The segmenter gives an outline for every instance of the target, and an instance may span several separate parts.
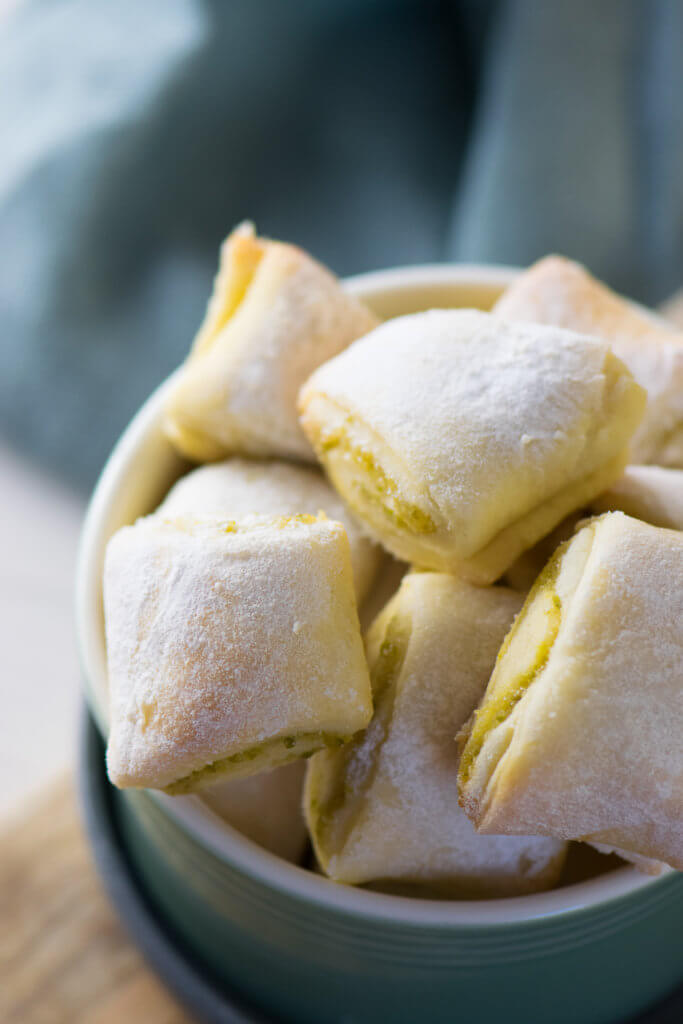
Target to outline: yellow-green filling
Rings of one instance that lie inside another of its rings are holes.
[[[278,517],[275,524],[278,528],[283,529],[291,525],[301,525],[299,524],[309,525],[317,522],[326,517],[323,515],[315,515],[300,513],[298,514],[292,514],[285,516]]]
[[[568,542],[561,546],[540,575],[531,591],[523,608],[501,647],[483,704],[475,713],[474,723],[460,761],[459,782],[461,786],[466,785],[471,775],[473,767],[488,734],[506,720],[534,681],[545,668],[562,621],[562,603],[554,588],[562,556],[568,546]],[[498,674],[503,671],[502,664],[533,606],[542,600],[544,601],[545,630],[542,640],[536,645],[530,662],[502,685],[497,686]]]
[[[226,534],[242,534],[251,532],[263,525],[283,530],[291,526],[304,525],[311,525],[326,519],[325,514],[321,512],[317,516],[303,513],[270,518],[263,516],[263,522],[238,522],[234,520],[217,521],[215,528]],[[178,517],[165,520],[173,524],[175,528],[190,532],[197,524],[203,522],[199,519]]]
[[[427,534],[435,532],[437,528],[429,514],[413,503],[407,501],[400,496],[397,484],[386,472],[371,452],[354,444],[342,426],[323,436],[317,452],[324,462],[329,453],[338,449],[351,460],[363,475],[360,480],[354,479],[353,483],[365,503],[379,508],[387,519],[395,526],[414,534]]]
[[[207,308],[207,313],[194,342],[190,355],[194,357],[208,351],[225,326],[233,317],[243,302],[252,283],[265,252],[265,247],[262,241],[250,234],[237,232],[228,239],[227,251],[222,258],[212,297]]]
[[[372,756],[362,759],[357,756],[363,746],[368,730],[378,731],[384,737],[391,718],[396,687],[407,651],[410,634],[410,625],[405,616],[394,615],[388,624],[377,656],[370,668],[370,674],[375,712],[370,726],[332,756],[326,756],[325,763],[315,767],[321,772],[322,785],[317,787],[320,797],[311,794],[308,804],[309,821],[318,843],[332,844],[337,848],[342,846],[354,822],[355,809],[371,782],[377,765],[377,752],[381,745],[381,740],[377,743]]]
[[[165,792],[171,795],[187,794],[228,776],[239,777],[278,766],[293,760],[309,757],[320,749],[342,746],[351,737],[342,737],[326,732],[310,732],[273,739],[218,760],[175,781],[165,788]]]

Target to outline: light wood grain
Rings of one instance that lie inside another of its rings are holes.
[[[0,699],[3,710],[0,752],[0,820],[11,811],[20,812],[26,798],[54,780],[73,761],[79,694],[80,672],[76,650],[73,605],[75,555],[85,502],[45,473],[35,468],[0,441],[0,639]]]
[[[97,880],[82,830],[70,781],[63,779],[49,788],[22,819],[0,828],[0,1022],[8,1024],[190,1024],[190,1020],[151,973],[117,921]]]

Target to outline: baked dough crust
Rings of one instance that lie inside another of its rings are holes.
[[[590,521],[572,540],[559,549],[535,585],[504,644],[481,706],[470,724],[459,772],[460,801],[481,833],[534,833],[597,843],[640,858],[655,859],[683,870],[683,568],[683,533],[657,528],[615,511]]]
[[[176,482],[158,509],[158,513],[167,518],[189,518],[210,516],[239,521],[254,515],[281,516],[324,513],[328,518],[342,523],[349,539],[355,587],[358,603],[363,600],[371,587],[382,558],[381,550],[367,538],[343,501],[317,469],[273,460],[249,460],[235,457],[222,462],[199,467]]]
[[[506,571],[503,577],[503,583],[525,594],[530,590],[543,569],[560,545],[572,537],[577,527],[589,514],[588,510],[582,509],[570,514],[548,534],[536,543],[533,547],[522,553]]]
[[[292,863],[300,863],[306,850],[308,837],[301,806],[305,769],[305,761],[297,761],[275,769],[244,778],[230,778],[202,791],[197,797],[218,817],[267,850]]]
[[[558,256],[548,256],[529,268],[506,291],[493,309],[496,313],[509,319],[524,320],[555,325],[598,336],[608,341],[649,395],[645,417],[633,437],[631,461],[683,468],[683,335],[654,314],[648,315],[595,279],[579,264]]]
[[[296,411],[296,396],[301,385],[314,369],[378,323],[376,317],[356,299],[345,292],[335,276],[298,247],[255,236],[253,225],[244,223],[234,230],[222,246],[219,270],[205,318],[167,404],[165,427],[168,437],[183,455],[197,461],[213,461],[234,454],[287,456],[314,462],[314,455],[299,426]]]
[[[151,515],[117,532],[107,547],[104,575],[104,600],[110,699],[109,777],[119,787],[161,787],[172,793],[189,792],[224,778],[251,775],[348,739],[367,724],[372,714],[371,691],[354,597],[348,540],[342,524],[309,516],[255,520],[238,524],[219,520],[170,520]]]
[[[683,530],[683,470],[647,465],[631,465],[626,467],[623,476],[591,503],[592,510],[596,513],[608,511],[622,511],[630,516],[660,527]]]
[[[480,699],[503,638],[523,598],[507,588],[478,588],[445,573],[410,573],[371,628],[366,641],[375,701],[375,714],[369,728],[340,750],[319,752],[309,761],[305,790],[305,812],[319,863],[334,880],[353,884],[387,882],[426,886],[431,893],[463,898],[512,895],[539,890],[557,882],[567,845],[552,839],[478,836],[456,801],[458,751],[454,737]]]
[[[490,314],[469,310],[436,310],[390,320],[317,370],[303,387],[299,401],[303,426],[334,485],[371,533],[395,555],[420,566],[457,573],[480,585],[495,581],[521,553],[556,526],[567,514],[591,500],[620,475],[627,460],[627,444],[642,414],[646,395],[604,342],[550,326],[506,322]]]
[[[571,537],[579,524],[592,513],[599,514],[609,511],[622,511],[632,517],[664,528],[683,530],[683,471],[650,465],[630,465],[625,468],[623,475],[605,491],[591,502],[589,507],[571,514],[550,533],[533,547],[522,554],[505,573],[504,581],[515,589],[528,591],[560,544]]]

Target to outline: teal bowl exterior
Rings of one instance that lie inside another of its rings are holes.
[[[129,790],[112,794],[124,848],[154,907],[212,975],[279,1019],[304,1024],[408,1024],[452,1021],[603,1024],[628,1020],[683,982],[683,875],[671,872],[652,879],[626,867],[552,892],[505,900],[469,902],[419,900],[345,887],[273,857],[211,815],[196,798]],[[101,574],[105,542],[118,527],[151,510],[186,466],[174,453],[161,428],[165,384],[141,409],[113,452],[94,495],[83,532],[77,583],[77,620],[87,699],[102,734],[107,736],[106,669],[101,598]],[[509,269],[452,266],[412,268],[367,275],[348,284],[383,317],[436,306],[476,306],[487,309],[515,273]]]
[[[320,877],[320,899],[305,898],[288,887],[266,886],[262,878],[216,857],[183,829],[144,791],[116,794],[117,815],[127,852],[151,900],[195,954],[219,980],[279,1019],[302,1024],[373,1024],[383,1020],[398,1024],[444,1024],[463,1019],[481,1024],[602,1024],[625,1021],[669,992],[683,980],[683,876],[670,873],[627,895],[518,922],[458,923],[456,914],[426,923],[409,919],[408,898],[366,892],[364,913],[325,899],[324,889],[341,889]],[[292,867],[291,873],[311,874]]]

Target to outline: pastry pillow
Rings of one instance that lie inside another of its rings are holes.
[[[594,278],[579,264],[558,256],[551,256],[543,259],[519,276],[495,306],[495,312],[507,318],[556,325],[595,335],[609,341],[615,353],[626,363],[636,380],[648,391],[647,412],[633,438],[631,462],[652,463],[683,468],[683,334],[656,317],[645,313],[628,301],[615,294]]]
[[[559,550],[538,579],[504,644],[481,705],[469,727],[459,772],[460,801],[481,834],[536,834],[587,841],[623,851],[638,863],[652,858],[683,870],[683,631],[683,533],[648,525],[615,511],[592,520]]]
[[[206,316],[166,405],[166,433],[181,453],[196,461],[212,461],[234,454],[285,456],[313,461],[313,453],[297,422],[296,397],[301,384],[316,367],[345,348],[350,342],[375,326],[378,320],[357,300],[345,292],[335,276],[296,246],[255,237],[253,225],[243,224],[228,237],[222,249],[220,266]]]
[[[366,642],[376,710],[370,726],[345,747],[318,753],[308,763],[304,808],[319,863],[334,880],[349,883],[390,882],[427,887],[432,892],[462,898],[514,895],[546,888],[556,881],[564,859],[566,844],[549,838],[479,836],[456,801],[459,752],[454,738],[481,698],[502,640],[524,599],[505,587],[479,588],[447,574],[423,572],[406,575],[398,591],[370,629]]]
[[[604,341],[554,327],[508,322],[490,314],[469,310],[437,310],[389,320],[317,370],[304,385],[299,401],[303,426],[334,485],[371,533],[395,555],[423,567],[457,573],[480,585],[495,581],[521,553],[619,477],[628,458],[628,442],[642,415],[645,394]]]
[[[380,550],[362,533],[359,525],[343,502],[318,469],[274,460],[249,460],[235,457],[224,461],[199,467],[176,482],[158,509],[159,514],[167,518],[212,516],[237,521],[253,515],[282,516],[323,512],[328,518],[342,523],[349,539],[357,601],[362,601],[370,588],[382,558]]]
[[[155,787],[174,793],[190,792],[224,778],[251,775],[346,740],[368,724],[372,711],[370,686],[356,609],[348,540],[342,524],[309,516],[256,519],[238,524],[220,519],[188,520],[150,516],[118,531],[107,546],[104,575],[104,602],[109,682],[111,727],[107,757],[110,780],[120,787]]]

